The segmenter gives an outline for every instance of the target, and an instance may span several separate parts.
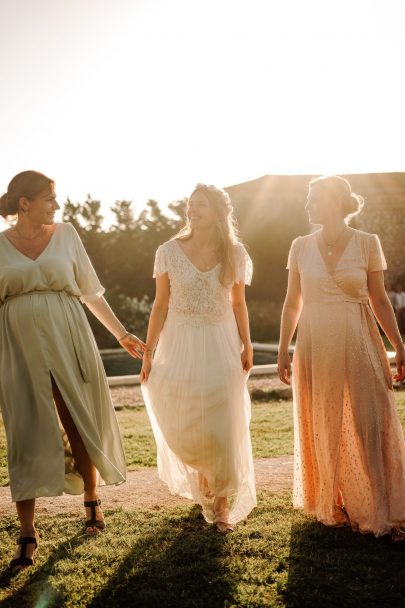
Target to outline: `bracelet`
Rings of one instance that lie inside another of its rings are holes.
[[[121,338],[117,339],[118,342],[122,341],[124,339],[131,334],[129,333],[131,332],[126,332]]]

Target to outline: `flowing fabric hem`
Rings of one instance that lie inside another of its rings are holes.
[[[74,496],[80,495],[84,493],[84,491],[80,492],[67,492],[63,487],[62,490],[52,490],[45,492],[40,491],[36,492],[34,496],[31,495],[15,498],[13,493],[11,497],[12,502],[19,502],[27,500],[33,500],[39,498],[50,498],[65,495],[69,495]],[[126,482],[125,478],[115,482],[104,483],[102,479],[97,485],[97,487],[110,486],[117,486],[121,485]]]
[[[372,534],[375,538],[379,538],[388,534],[394,529],[405,525],[405,520],[388,523],[382,528],[378,530],[374,530],[369,528],[360,527],[356,522],[352,522],[348,517],[346,521],[331,521],[321,517],[317,514],[315,510],[308,509],[301,505],[293,503],[294,510],[302,511],[307,515],[314,517],[321,524],[331,528],[350,527],[352,531],[363,535]]]
[[[257,505],[256,492],[249,491],[243,492],[242,489],[234,493],[226,496],[230,503],[229,508],[229,524],[235,525],[245,520]],[[193,502],[201,507],[203,517],[207,523],[212,524],[216,521],[213,512],[213,502],[214,496],[210,499],[205,499],[203,495],[193,495],[190,483],[190,491],[186,490],[177,489],[173,487],[163,474],[158,471],[160,480],[166,484],[171,495],[175,496],[179,496]],[[237,504],[238,498],[243,494],[245,508],[241,509],[237,507],[232,509],[233,505]],[[251,499],[250,502],[246,500],[248,493]]]

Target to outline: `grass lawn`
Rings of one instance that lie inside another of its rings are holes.
[[[197,507],[185,505],[130,512],[111,510],[105,511],[107,528],[104,534],[90,539],[82,535],[82,520],[76,516],[62,514],[58,516],[38,515],[37,524],[41,539],[41,547],[35,566],[12,579],[4,572],[18,531],[16,517],[3,517],[0,522],[0,606],[8,608],[110,607],[129,608],[263,608],[275,607],[302,608],[401,607],[405,605],[405,547],[390,545],[386,540],[354,534],[347,528],[330,529],[291,508],[291,495],[266,492],[259,495],[259,504],[245,523],[238,527],[235,533],[224,537],[205,524]],[[252,438],[256,457],[273,456],[292,453],[292,421],[291,402],[253,403]],[[144,408],[120,410],[118,416],[124,436],[129,469],[155,465],[154,445]],[[4,433],[0,428],[0,464],[3,483],[7,482]],[[401,419],[405,424],[405,392],[396,393]]]
[[[252,414],[251,431],[254,457],[258,458],[279,456],[293,453],[293,436],[292,403],[283,401],[265,402],[252,403]],[[156,457],[154,441],[147,414],[144,407],[125,408],[118,411],[117,415],[124,439],[128,470],[132,470],[142,467],[156,466]],[[0,416],[0,485],[7,485],[8,479],[6,457],[6,444],[3,424]],[[405,429],[405,391],[396,393],[397,403],[402,423]]]
[[[278,456],[292,453],[293,446],[292,403],[283,401],[266,403],[260,402],[252,405],[252,422],[251,426],[254,454],[256,458]],[[123,434],[128,470],[132,470],[142,467],[156,466],[156,459],[155,444],[145,407],[136,408],[124,408],[117,412],[119,423]],[[0,486],[8,483],[6,456],[6,444],[3,424],[0,416]]]
[[[400,607],[405,599],[405,570],[403,549],[388,544],[385,540],[354,534],[347,528],[329,529],[292,509],[290,494],[277,495],[266,493],[259,496],[259,504],[245,525],[240,525],[235,533],[224,537],[205,524],[197,508],[190,506],[131,512],[106,511],[107,530],[100,537],[88,539],[81,534],[81,522],[71,516],[39,517],[38,524],[42,539],[35,567],[10,580],[6,574],[0,574],[0,603],[3,608],[59,607],[158,608],[264,608],[280,606],[297,607]],[[17,529],[15,519],[9,518],[3,521],[0,533],[1,573],[5,567]]]

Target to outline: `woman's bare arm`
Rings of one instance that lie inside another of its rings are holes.
[[[170,293],[170,283],[167,271],[166,273],[156,277],[156,294],[149,321],[146,342],[146,346],[143,358],[143,363],[141,371],[141,382],[147,381],[152,365],[153,353],[155,349],[161,332],[166,319],[168,308]]]
[[[278,370],[280,379],[287,384],[291,384],[291,359],[288,352],[288,349],[297,326],[302,307],[302,300],[300,280],[300,276],[298,272],[294,271],[289,271],[287,292],[283,307],[281,319],[280,336],[278,358]]]
[[[397,373],[393,378],[401,383],[405,378],[405,350],[398,327],[394,312],[385,290],[384,281],[384,276],[382,271],[374,271],[368,273],[368,288],[370,305],[380,325],[396,352],[396,357]]]
[[[249,320],[245,297],[245,285],[242,281],[238,283],[235,283],[231,291],[231,302],[241,340],[243,344],[243,350],[241,355],[242,367],[247,372],[253,367],[253,350],[250,337]]]

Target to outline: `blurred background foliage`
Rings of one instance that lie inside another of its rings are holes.
[[[106,298],[121,321],[129,330],[144,338],[146,333],[148,319],[153,301],[155,286],[152,276],[155,252],[159,245],[173,236],[183,225],[187,199],[171,202],[167,214],[163,212],[156,200],[149,200],[146,205],[138,214],[130,201],[118,201],[110,208],[114,218],[108,230],[104,229],[105,220],[100,202],[88,196],[84,203],[76,203],[68,199],[64,205],[63,221],[72,223],[77,230],[100,279],[106,290]],[[254,275],[252,286],[247,289],[247,299],[250,316],[252,340],[265,342],[278,339],[278,329],[283,298],[285,293],[287,274],[285,269],[289,247],[294,237],[307,232],[307,224],[303,212],[291,217],[291,210],[278,209],[276,214],[256,214],[253,223],[250,215],[247,219],[245,206],[237,206],[235,210],[239,225],[241,238],[253,259]],[[88,317],[100,348],[117,347],[116,341],[90,313]]]

